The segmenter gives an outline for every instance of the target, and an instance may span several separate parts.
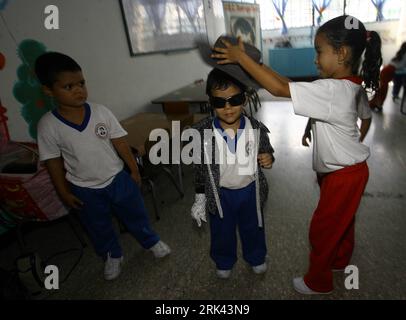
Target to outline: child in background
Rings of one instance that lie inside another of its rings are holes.
[[[268,193],[268,185],[262,170],[258,167],[257,162],[264,168],[271,169],[273,161],[273,149],[269,141],[268,130],[263,124],[252,118],[243,115],[243,106],[247,100],[246,91],[246,86],[227,73],[217,69],[213,69],[208,76],[206,91],[216,117],[209,117],[192,126],[198,130],[202,140],[201,151],[201,164],[195,164],[195,175],[196,193],[191,215],[201,227],[201,221],[206,221],[206,212],[209,217],[211,244],[210,254],[216,265],[217,269],[216,273],[219,278],[229,278],[232,269],[237,259],[237,244],[236,229],[238,228],[244,258],[257,274],[264,273],[268,268],[265,260],[267,251],[266,247],[264,225],[262,212]],[[203,139],[208,130],[211,134],[209,138]],[[240,160],[245,157],[248,162],[244,164]]]
[[[380,84],[379,89],[376,93],[374,97],[369,103],[371,109],[376,109],[377,111],[381,111],[386,98],[389,84],[390,81],[394,80],[393,95],[394,100],[397,98],[401,88],[402,82],[402,78],[395,75],[396,71],[402,69],[406,69],[406,42],[404,42],[399,50],[389,64],[383,68],[380,74]]]
[[[354,246],[354,234],[355,216],[368,180],[369,173],[366,161],[370,154],[369,148],[362,143],[371,123],[371,112],[364,87],[376,90],[379,85],[379,72],[382,62],[380,37],[375,31],[368,32],[363,24],[352,16],[341,16],[327,22],[318,29],[315,40],[315,47],[317,54],[315,61],[322,79],[310,83],[300,82],[294,83],[269,68],[254,61],[244,52],[244,45],[241,40],[237,46],[224,41],[224,47],[215,47],[212,57],[220,59],[219,64],[238,63],[266,89],[275,96],[291,97],[295,114],[310,117],[310,124],[313,135],[313,167],[317,174],[320,187],[320,199],[311,221],[309,236],[311,245],[310,264],[306,274],[293,280],[294,289],[303,294],[321,294],[330,293],[333,289],[333,270],[342,270],[349,264]],[[361,60],[365,52],[365,58],[359,75]],[[356,123],[361,118],[361,129]]]
[[[36,74],[43,87],[44,92],[55,99],[56,108],[42,117],[38,125],[38,141],[40,160],[45,162],[57,191],[67,206],[79,210],[79,217],[86,228],[97,253],[105,259],[104,278],[112,281],[120,275],[123,258],[122,250],[113,228],[111,213],[112,209],[131,233],[145,249],[150,249],[156,257],[164,257],[170,253],[170,249],[151,228],[140,191],[141,180],[136,162],[125,137],[127,134],[110,110],[101,105],[87,102],[87,90],[81,68],[72,58],[60,53],[51,52],[44,54],[37,59],[35,67]],[[123,160],[130,170],[130,174],[125,171]]]

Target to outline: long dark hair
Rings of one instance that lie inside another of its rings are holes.
[[[382,64],[382,57],[381,50],[382,44],[381,39],[378,33],[374,31],[367,31],[363,23],[354,17],[346,15],[343,15],[328,21],[318,29],[317,34],[324,34],[333,48],[337,50],[344,46],[351,48],[351,59],[346,63],[350,64],[353,74],[360,74],[363,79],[365,88],[371,89],[376,92],[379,88],[379,82],[380,68]],[[359,71],[364,51],[365,52],[361,70]]]
[[[406,42],[404,42],[401,46],[401,47],[397,53],[396,54],[393,60],[399,62],[402,60],[406,52]]]

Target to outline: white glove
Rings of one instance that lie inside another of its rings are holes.
[[[198,227],[201,227],[202,222],[201,221],[207,222],[206,219],[206,214],[205,209],[206,199],[205,194],[196,194],[195,197],[195,201],[191,209],[191,214],[192,218],[196,220]]]

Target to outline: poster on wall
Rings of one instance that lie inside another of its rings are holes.
[[[121,0],[121,7],[125,23],[126,31],[131,53],[133,55],[139,55],[152,53],[191,49],[196,47],[196,41],[207,36],[204,12],[203,0]]]
[[[221,0],[204,0],[205,16],[206,25],[207,29],[207,37],[210,45],[213,46],[217,39],[222,35],[226,34],[224,16],[223,5]]]
[[[223,2],[224,14],[227,34],[232,35],[237,37],[240,36],[243,41],[251,44],[262,50],[262,42],[260,22],[260,8],[258,4],[246,3]]]

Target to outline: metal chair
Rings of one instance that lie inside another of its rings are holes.
[[[152,194],[155,213],[156,219],[159,220],[160,216],[158,207],[157,203],[158,198],[156,193],[155,182],[162,171],[169,179],[179,194],[182,199],[184,197],[184,193],[182,173],[182,166],[181,161],[178,163],[161,164],[155,165],[150,162],[148,158],[149,153],[151,149],[157,142],[153,141],[145,141],[145,148],[146,154],[143,159],[142,157],[136,156],[137,162],[140,168],[140,172],[142,180],[146,182],[148,187]],[[169,144],[171,147],[172,143],[170,138]],[[174,166],[176,170],[176,174],[173,171]],[[170,152],[169,159],[173,158],[172,157]],[[177,176],[177,179],[174,177]]]
[[[85,241],[73,220],[72,213],[63,205],[56,192],[46,168],[40,166],[35,144],[27,143],[18,143],[10,142],[10,146],[9,150],[16,152],[16,147],[24,148],[33,155],[33,165],[26,166],[14,161],[2,167],[0,175],[0,207],[1,211],[6,213],[8,224],[14,226],[16,237],[20,250],[20,255],[16,261],[25,261],[30,260],[37,255],[32,247],[25,240],[24,228],[29,224],[37,225],[51,222],[59,219],[66,218],[73,232],[79,241],[81,246],[78,248],[72,248],[54,253],[45,262],[58,255],[74,251],[79,251],[79,256],[66,277],[60,282],[64,282],[79,262],[83,254],[83,248],[87,247]]]

